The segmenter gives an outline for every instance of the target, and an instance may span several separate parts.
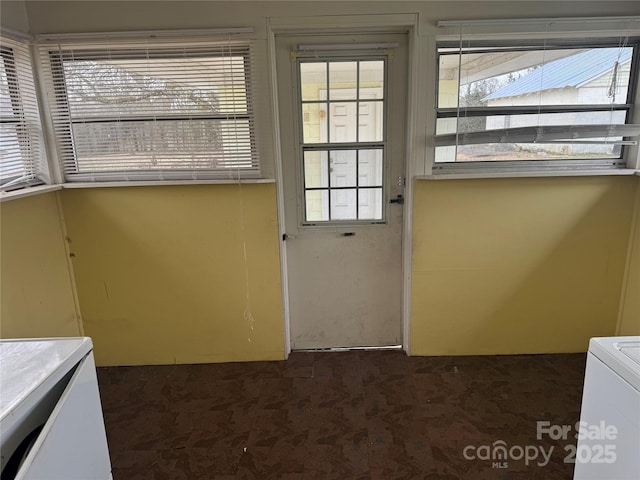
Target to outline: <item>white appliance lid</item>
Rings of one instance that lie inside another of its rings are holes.
[[[0,340],[0,423],[4,429],[12,422],[10,417],[37,389],[50,381],[53,385],[46,385],[43,394],[65,375],[73,365],[77,364],[84,356],[92,350],[92,343],[90,337],[75,337],[71,338],[31,339]]]
[[[627,356],[633,361],[640,367],[640,342],[624,342],[619,345],[619,349],[623,354]]]
[[[621,336],[617,337],[609,337],[591,338],[588,351],[592,353],[616,373],[630,384],[638,391],[640,391],[640,336]]]

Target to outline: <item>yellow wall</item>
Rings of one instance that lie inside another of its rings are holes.
[[[7,201],[0,204],[0,338],[76,336],[81,334],[80,324],[75,305],[70,267],[65,250],[63,224],[57,201],[58,191],[45,194]]]
[[[415,181],[415,196],[411,346],[414,355],[539,353],[586,351],[590,337],[615,335],[636,183],[635,177],[585,177],[579,178],[549,178]]]
[[[631,237],[631,244],[629,252],[627,276],[623,291],[620,325],[618,335],[640,335],[640,177],[636,177],[636,196],[634,216],[634,230]]]
[[[614,333],[630,219],[631,179],[605,178],[417,182],[416,196],[412,353],[468,353],[584,350],[586,335]],[[243,185],[245,230],[241,230],[238,186],[197,186],[64,190],[62,194],[86,334],[93,336],[100,364],[196,362],[283,358],[284,345],[274,185]],[[266,17],[418,12],[421,27],[430,27],[440,20],[463,19],[623,15],[640,14],[638,2],[609,1],[559,2],[485,2],[237,2],[167,1],[18,2],[0,1],[2,25],[37,34],[164,29],[254,27],[260,50],[266,51]],[[12,309],[12,318],[25,318],[39,306],[23,304],[15,294],[35,285],[42,293],[48,319],[38,310],[35,335],[57,334],[61,320],[74,315],[70,277],[62,267],[66,260],[54,193],[7,203],[7,211],[23,211],[2,218],[2,314]],[[273,168],[268,108],[259,119],[266,176]],[[245,315],[246,283],[241,237],[247,238],[250,310],[254,319],[253,330]],[[28,257],[27,266],[15,267],[31,245],[41,246],[34,260]],[[267,72],[268,55],[259,55],[258,67]],[[25,234],[31,228],[37,235]]]
[[[284,359],[284,342],[275,189],[275,184],[244,184],[240,189],[238,185],[209,185],[101,188],[97,189],[71,189],[63,191],[63,201],[85,333],[93,338],[97,360],[100,365],[191,363]],[[245,243],[247,262],[243,261]]]

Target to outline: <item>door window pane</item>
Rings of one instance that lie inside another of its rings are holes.
[[[325,103],[308,103],[302,105],[303,135],[303,143],[323,143],[327,142],[327,117],[328,105]]]
[[[330,143],[356,142],[356,130],[357,106],[357,102],[335,102],[330,104],[329,133]]]
[[[376,88],[382,91],[384,86],[384,61],[363,61],[359,62],[360,75],[359,82],[360,93],[359,98],[364,99],[371,98],[367,96],[367,90],[374,88]],[[376,98],[382,98],[382,94],[381,96]]]
[[[332,100],[356,100],[357,75],[357,62],[329,62],[329,98]]]
[[[305,188],[328,188],[328,183],[329,170],[328,163],[328,152],[324,151],[306,151],[304,154],[304,166]]]
[[[354,187],[357,185],[356,162],[356,151],[352,150],[335,150],[330,152],[330,185],[332,188],[341,187]]]
[[[367,189],[358,189],[358,219],[363,220],[378,220],[382,219],[382,188],[367,188]]]
[[[357,199],[356,189],[340,189],[338,190],[331,190],[331,220],[353,220],[357,219],[357,214],[356,197]]]
[[[362,142],[377,141],[383,141],[383,104],[381,100],[376,102],[360,102],[358,110],[358,122],[359,136],[358,140]]]
[[[329,217],[328,198],[329,198],[327,190],[314,190],[305,192],[305,217],[307,221],[328,221]]]
[[[327,87],[327,62],[322,62],[314,63],[308,62],[300,63],[301,93],[302,101],[317,100],[321,99],[319,93],[321,90],[326,91]]]
[[[383,176],[383,153],[382,149],[374,149],[372,150],[360,150],[358,153],[358,186],[382,186]]]

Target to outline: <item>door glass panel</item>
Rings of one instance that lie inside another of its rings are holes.
[[[358,153],[358,186],[382,186],[383,176],[383,168],[382,149],[376,149],[374,150],[360,150]]]
[[[356,193],[357,189],[339,189],[337,190],[331,190],[331,220],[353,220],[357,219]]]
[[[330,152],[330,185],[332,188],[341,187],[355,187],[357,183],[356,156],[356,151],[352,150],[335,150]]]
[[[384,201],[383,197],[385,134],[385,74],[386,62],[382,60],[335,60],[300,62],[300,101],[303,132],[302,154],[304,184],[305,218],[307,222],[352,220],[382,220],[384,216]]]
[[[363,142],[378,141],[383,141],[383,101],[378,101],[376,102],[359,102],[358,116],[359,141]]]
[[[329,200],[328,190],[314,190],[305,192],[305,199],[306,219],[309,221],[329,221],[329,205],[328,198]]]
[[[330,143],[356,142],[356,136],[357,102],[334,102],[330,103],[329,134]]]
[[[304,164],[305,188],[328,188],[328,183],[329,170],[328,163],[328,153],[325,151],[306,151],[304,154]]]
[[[329,62],[329,99],[334,100],[356,100],[357,74],[357,62]]]
[[[382,188],[367,188],[367,189],[358,189],[358,219],[363,220],[378,220],[382,219]]]
[[[359,83],[360,93],[359,98],[364,99],[369,98],[367,90],[374,88],[378,88],[382,90],[384,86],[384,61],[361,61],[359,64],[360,73],[359,78]]]
[[[301,95],[302,101],[315,101],[319,100],[319,92],[322,90],[326,91],[327,87],[327,62],[305,62],[300,64]]]
[[[303,135],[303,139],[304,143],[323,143],[327,141],[327,115],[328,107],[326,103],[307,103],[302,105]]]

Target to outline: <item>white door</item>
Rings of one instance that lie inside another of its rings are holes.
[[[405,159],[407,58],[406,36],[401,34],[276,37],[278,90],[283,169],[287,264],[288,272],[291,349],[295,350],[342,347],[400,345],[402,341],[402,239],[403,205],[397,199],[402,196]]]

